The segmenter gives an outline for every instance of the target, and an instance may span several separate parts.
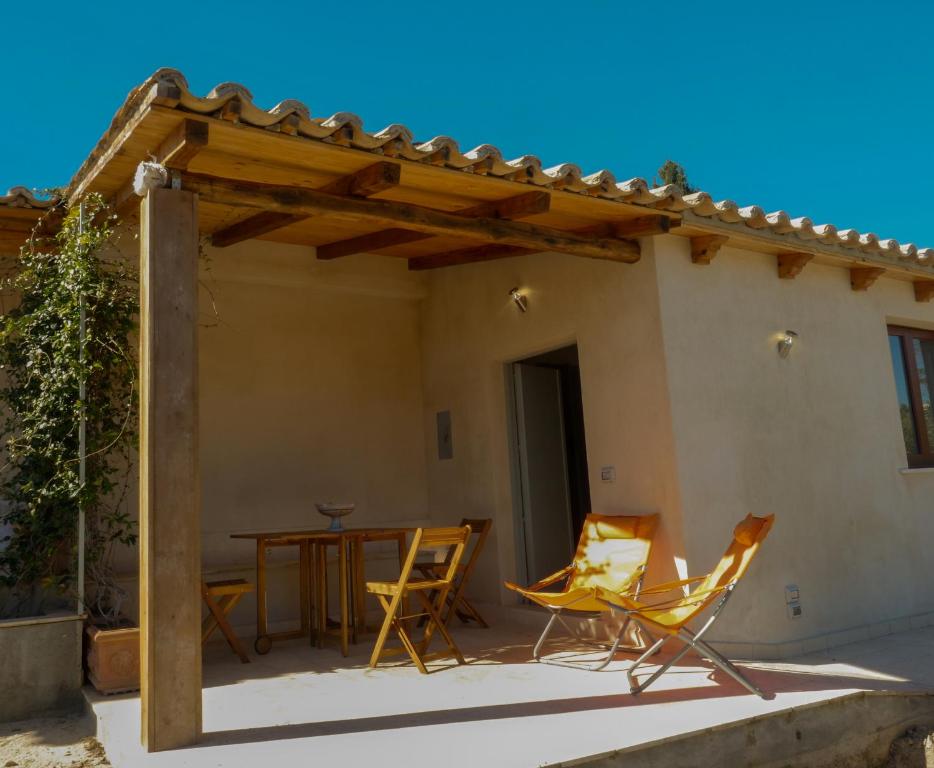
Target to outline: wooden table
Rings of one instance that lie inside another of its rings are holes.
[[[379,541],[397,541],[400,571],[406,555],[406,536],[413,528],[356,528],[337,531],[325,529],[293,531],[274,531],[232,534],[230,538],[255,540],[256,549],[256,586],[257,636],[254,647],[258,654],[268,653],[273,641],[315,635],[319,646],[323,646],[325,636],[329,630],[327,624],[327,549],[332,546],[338,548],[338,567],[340,614],[339,630],[341,653],[347,657],[351,638],[355,643],[359,632],[365,631],[365,592],[364,543]],[[300,625],[298,629],[272,633],[268,631],[266,551],[269,547],[295,546],[299,547]]]

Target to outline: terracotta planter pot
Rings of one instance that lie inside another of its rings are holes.
[[[88,678],[98,692],[107,694],[120,693],[138,690],[140,686],[140,641],[139,628],[133,627],[110,629],[89,625],[86,628]]]

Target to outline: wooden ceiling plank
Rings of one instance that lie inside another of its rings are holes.
[[[381,161],[342,177],[320,187],[317,191],[333,195],[365,197],[376,194],[399,184],[401,173],[400,164]],[[229,226],[212,234],[211,242],[214,247],[222,248],[263,235],[278,229],[306,219],[308,215],[268,211],[264,211],[249,218]]]
[[[418,230],[433,235],[447,235],[487,242],[567,253],[584,257],[633,263],[641,257],[640,245],[636,241],[581,235],[524,222],[489,218],[468,218],[431,209],[379,200],[337,196],[303,188],[242,182],[193,174],[182,174],[183,188],[196,192],[206,201],[226,205],[251,207],[284,213],[311,215],[330,215],[353,221],[370,222],[376,221],[401,228]]]
[[[551,194],[541,191],[532,191],[499,200],[484,202],[452,213],[456,215],[471,218],[483,218],[518,219],[528,216],[545,213],[550,209]],[[317,258],[324,260],[329,260],[358,253],[371,252],[432,237],[433,235],[415,231],[393,228],[317,247]]]

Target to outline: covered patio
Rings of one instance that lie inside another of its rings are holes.
[[[455,629],[469,664],[422,677],[411,665],[367,669],[367,647],[357,646],[346,660],[333,648],[314,653],[302,641],[291,641],[249,666],[242,665],[220,644],[206,650],[204,672],[204,736],[196,747],[146,755],[134,735],[140,712],[139,696],[105,697],[89,694],[100,737],[114,766],[248,766],[299,761],[364,765],[378,758],[383,765],[406,765],[440,753],[452,768],[489,764],[499,766],[560,765],[850,765],[844,760],[884,757],[890,741],[913,723],[928,722],[934,712],[924,694],[934,683],[931,629],[915,630],[777,662],[745,665],[753,680],[776,694],[768,701],[751,696],[734,681],[690,656],[651,690],[635,698],[626,692],[625,669],[629,662],[622,654],[604,673],[594,673],[528,662],[541,617],[493,611],[493,629]],[[564,657],[585,664],[590,658],[567,647]]]

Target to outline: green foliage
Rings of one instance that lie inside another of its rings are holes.
[[[686,173],[683,166],[671,160],[666,160],[664,164],[658,169],[659,176],[663,184],[675,184],[679,186],[684,194],[688,194],[698,191],[688,181]]]
[[[71,591],[75,582],[78,506],[82,505],[87,515],[86,571],[97,586],[97,612],[106,614],[119,609],[110,564],[114,545],[135,543],[135,527],[123,505],[132,465],[137,426],[136,367],[130,339],[138,309],[138,279],[134,268],[115,250],[116,219],[99,196],[91,196],[83,205],[83,227],[78,205],[67,211],[58,234],[46,240],[36,236],[22,250],[11,277],[4,281],[3,289],[18,298],[17,306],[0,317],[0,411],[0,429],[8,456],[0,474],[0,491],[5,501],[0,520],[7,533],[0,541],[0,581],[14,598],[1,612],[19,614],[38,612],[40,596]],[[79,482],[79,426],[83,410],[86,417],[86,481]],[[83,344],[79,332],[82,298],[87,323]],[[86,402],[79,400],[80,380],[86,380]]]

